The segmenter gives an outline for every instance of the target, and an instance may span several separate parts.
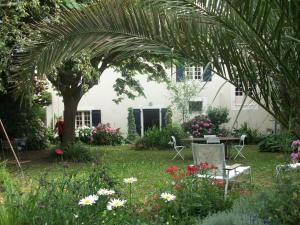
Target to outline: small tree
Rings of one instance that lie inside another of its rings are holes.
[[[189,113],[189,103],[192,99],[198,95],[201,90],[201,87],[198,82],[185,78],[180,82],[176,83],[171,82],[171,80],[168,84],[168,89],[170,90],[170,94],[171,94],[170,100],[174,109],[179,111],[181,115],[181,118],[182,122],[187,122],[190,116]]]
[[[165,119],[164,117],[166,124],[167,125],[173,124],[172,123],[172,119],[173,113],[171,107],[168,107],[166,112]]]
[[[127,138],[128,140],[133,142],[134,141],[137,139],[138,135],[136,131],[135,119],[134,116],[133,110],[132,108],[128,108],[128,118],[127,116],[128,124],[128,134]]]

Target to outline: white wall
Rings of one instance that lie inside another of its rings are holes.
[[[142,108],[151,106],[151,108],[166,108],[171,104],[169,99],[170,95],[164,83],[159,83],[152,81],[147,81],[147,76],[138,75],[138,78],[144,90],[146,97],[139,97],[133,100],[126,98],[120,103],[117,105],[111,100],[117,98],[113,88],[115,81],[120,75],[109,68],[101,77],[98,85],[95,86],[84,95],[81,100],[78,107],[78,111],[101,109],[101,119],[102,123],[110,123],[113,127],[120,128],[125,136],[127,132],[127,116],[129,107],[136,108]],[[234,93],[234,86],[228,83],[223,85],[225,81],[221,78],[217,76],[213,76],[212,81],[207,83],[196,99],[202,100],[205,111],[209,105],[227,107],[230,111],[230,116],[231,120],[227,126],[227,128],[231,126],[238,112],[240,107]],[[242,124],[244,121],[249,123],[251,127],[259,129],[261,132],[265,132],[269,128],[273,127],[272,117],[270,116],[261,108],[257,104],[247,100],[250,103],[244,107],[238,119],[238,125]],[[63,115],[63,106],[61,97],[58,97],[53,91],[52,96],[53,103],[47,109],[47,123],[49,126],[54,115]],[[174,116],[173,118],[174,122],[180,122],[180,117],[178,113],[173,112]],[[200,82],[199,86],[205,84]],[[173,75],[173,80],[175,80],[175,75]]]

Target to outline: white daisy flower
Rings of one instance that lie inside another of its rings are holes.
[[[126,202],[126,200],[114,199],[113,199],[109,201],[107,207],[108,210],[111,210],[115,208],[122,207],[123,207]]]
[[[88,196],[80,200],[78,204],[81,205],[91,205],[93,204],[97,202],[95,201],[97,201],[99,197],[96,195],[92,195]]]
[[[169,193],[165,192],[167,193],[162,193],[160,197],[161,198],[165,200],[167,202],[171,202],[169,201],[175,200],[176,196],[170,193]]]
[[[128,183],[131,184],[137,181],[137,178],[133,177],[129,177],[131,178],[126,178],[122,181],[124,181],[124,183]]]
[[[102,195],[107,195],[107,196],[115,194],[115,191],[113,190],[103,189],[99,189],[97,193],[97,194],[101,196]]]

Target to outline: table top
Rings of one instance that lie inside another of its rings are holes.
[[[236,141],[240,140],[240,137],[229,136],[227,137],[217,137],[221,140],[219,141]],[[195,138],[185,138],[181,140],[186,141],[206,141],[206,139],[202,137],[201,138],[197,138],[193,137]]]

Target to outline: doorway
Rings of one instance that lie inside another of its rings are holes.
[[[155,126],[155,127],[160,128],[160,110],[158,109],[143,109],[144,128],[144,132],[145,132],[149,129]]]

